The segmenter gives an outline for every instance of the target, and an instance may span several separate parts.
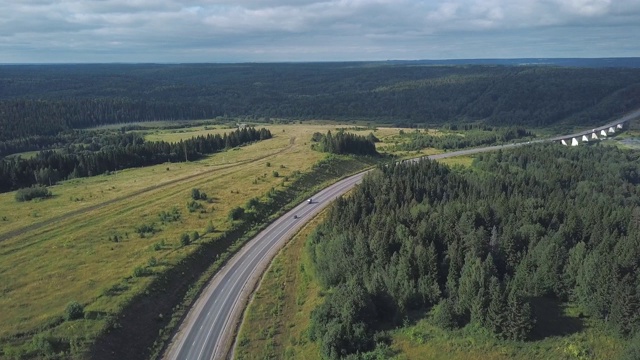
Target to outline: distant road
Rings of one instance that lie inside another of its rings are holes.
[[[275,221],[245,245],[215,276],[197,300],[185,319],[165,354],[164,359],[181,360],[223,359],[229,355],[244,307],[266,268],[279,249],[300,229],[311,219],[335,199],[355,187],[371,169],[340,181],[324,189],[312,197],[313,201],[310,205],[305,201]],[[586,131],[549,139],[456,151],[424,157],[431,159],[439,159],[480,153],[523,146],[527,144],[558,140],[587,134],[592,131]],[[640,109],[618,120],[597,128],[599,130],[629,119],[640,116]],[[406,161],[419,161],[419,158]]]

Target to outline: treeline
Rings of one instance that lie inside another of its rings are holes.
[[[401,137],[408,138],[408,140],[395,146],[398,150],[411,151],[427,148],[434,148],[447,150],[454,149],[459,149],[471,147],[478,147],[484,145],[491,145],[495,144],[506,143],[512,140],[530,137],[535,137],[535,134],[523,128],[515,127],[507,128],[490,128],[490,130],[475,130],[462,134],[448,134],[440,136],[429,135],[428,133],[422,133],[418,131],[414,131],[409,133],[401,132]],[[457,130],[457,126],[453,125],[450,127]]]
[[[375,143],[378,139],[371,133],[366,137],[342,131],[338,131],[334,136],[329,130],[326,135],[318,132],[314,133],[311,140],[316,143],[311,146],[318,151],[336,154],[372,155],[372,156],[379,155],[376,150]]]
[[[536,317],[531,304],[542,296],[558,302],[572,301],[580,307],[585,315],[600,319],[621,336],[630,337],[640,329],[640,158],[638,154],[604,146],[569,148],[548,144],[479,155],[471,170],[449,168],[434,161],[423,161],[415,165],[399,164],[381,168],[367,177],[348,199],[338,199],[331,208],[327,218],[309,239],[307,246],[319,281],[328,291],[324,301],[312,314],[310,333],[312,339],[320,342],[323,357],[334,359],[372,350],[381,338],[377,334],[391,324],[399,325],[411,310],[431,309],[430,320],[444,328],[456,328],[471,324],[485,328],[500,338],[522,340],[530,337]]]
[[[258,130],[251,127],[236,130],[229,133],[194,137],[177,143],[170,143],[162,141],[154,142],[147,142],[137,134],[112,134],[95,139],[87,144],[67,147],[67,151],[43,151],[33,158],[25,159],[19,157],[0,160],[0,193],[26,187],[36,184],[49,185],[65,179],[92,176],[122,169],[152,165],[168,162],[179,162],[196,160],[205,155],[252,142],[271,138],[271,132],[264,128]]]
[[[195,119],[227,117],[318,119],[323,118],[380,121],[405,126],[416,124],[436,125],[451,122],[483,120],[494,125],[546,126],[562,122],[581,125],[600,124],[613,116],[640,107],[640,69],[598,68],[559,68],[548,66],[430,66],[396,63],[309,63],[305,64],[191,64],[169,65],[76,65],[2,66],[0,105],[0,141],[36,135],[54,135],[63,130],[134,121]]]

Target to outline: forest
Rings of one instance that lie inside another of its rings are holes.
[[[199,119],[242,117],[256,121],[269,121],[275,118],[359,120],[375,121],[406,127],[481,120],[491,125],[539,127],[559,124],[585,126],[604,123],[610,118],[640,107],[640,69],[626,68],[582,68],[543,66],[497,66],[493,65],[431,66],[425,64],[384,62],[362,63],[343,63],[260,64],[88,65],[5,65],[0,67],[0,142],[44,135],[54,136],[66,130],[138,121]]]
[[[77,136],[69,138],[65,148],[60,151],[48,150],[42,151],[32,158],[15,157],[0,159],[0,193],[27,187],[35,184],[48,186],[65,179],[93,176],[123,169],[159,164],[166,162],[180,162],[197,160],[206,155],[252,142],[272,138],[271,132],[264,128],[259,130],[250,127],[232,131],[223,135],[215,135],[199,136],[176,143],[145,141],[139,134],[114,131],[75,132]]]
[[[462,133],[438,135],[431,135],[427,133],[422,133],[418,130],[408,133],[403,131],[399,136],[408,140],[396,145],[397,150],[406,151],[413,151],[428,148],[434,148],[446,150],[459,149],[506,143],[512,140],[535,137],[535,134],[523,128],[508,127],[502,128],[496,128],[485,126],[472,125],[474,126],[467,126],[469,130]],[[452,125],[451,129],[458,129],[458,126]]]
[[[329,130],[327,134],[322,134],[317,132],[312,135],[312,142],[316,143],[311,145],[313,148],[319,151],[337,154],[343,154],[366,155],[374,156],[379,155],[375,147],[375,142],[379,141],[371,132],[367,137],[353,134],[343,131],[338,131],[334,136]]]
[[[538,144],[511,150],[479,154],[470,168],[450,167],[427,159],[414,165],[405,163],[381,167],[364,179],[362,183],[347,199],[339,198],[332,206],[325,220],[308,239],[307,248],[316,275],[326,294],[323,302],[313,311],[309,333],[311,339],[319,342],[323,357],[328,359],[353,358],[374,350],[377,343],[384,341],[384,329],[401,325],[409,312],[428,311],[434,324],[448,330],[473,325],[485,329],[499,339],[524,342],[530,339],[537,323],[532,301],[543,298],[562,303],[570,302],[579,306],[585,316],[600,320],[609,331],[623,338],[630,338],[640,332],[640,153],[602,145],[568,148],[553,144]]]

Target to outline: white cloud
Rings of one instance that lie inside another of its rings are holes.
[[[508,57],[529,56],[522,44],[538,44],[542,56],[640,56],[640,44],[620,43],[620,39],[632,32],[640,33],[640,2],[627,0],[235,0],[28,0],[0,3],[0,62],[23,61],[38,61],[43,58],[66,58],[70,61],[99,61],[106,55],[119,61],[194,61],[260,60],[267,57],[271,60],[308,60],[357,59],[358,54],[372,58],[401,58],[479,57],[489,49]],[[611,45],[599,47],[590,42],[598,32],[613,44],[621,44],[617,54]],[[556,45],[559,41],[572,42],[573,55],[564,53]],[[581,33],[583,51],[573,46]],[[471,54],[465,49],[476,49],[478,55]],[[484,48],[475,48],[476,43],[484,43]]]

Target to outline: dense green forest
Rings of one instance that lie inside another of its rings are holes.
[[[327,152],[335,154],[344,154],[367,155],[375,156],[380,154],[376,151],[375,142],[379,140],[371,133],[367,137],[354,134],[343,131],[337,131],[334,136],[330,131],[326,134],[322,134],[317,132],[313,134],[312,141],[316,144],[312,144],[312,147],[318,151]]]
[[[554,144],[542,144],[478,155],[471,168],[453,168],[428,160],[409,165],[405,163],[382,167],[366,177],[349,198],[336,200],[326,219],[308,240],[307,247],[319,281],[326,289],[325,301],[312,313],[310,339],[319,341],[324,358],[336,359],[373,350],[378,342],[384,341],[381,331],[392,325],[400,325],[409,312],[429,310],[434,322],[444,328],[458,328],[471,324],[485,329],[501,339],[528,340],[535,326],[536,317],[531,303],[541,297],[577,304],[586,316],[598,319],[620,337],[631,337],[640,331],[640,153],[604,146],[567,148]]]
[[[122,169],[152,165],[168,162],[194,161],[205,155],[252,142],[272,138],[271,132],[264,128],[259,130],[249,127],[222,134],[199,136],[176,143],[170,143],[162,141],[154,142],[145,141],[139,134],[110,131],[78,132],[78,136],[61,151],[48,150],[39,152],[35,157],[26,159],[19,157],[0,159],[0,193],[26,187],[36,184],[43,185],[51,185],[60,180],[98,175]]]
[[[220,117],[247,117],[257,120],[274,118],[363,120],[380,121],[405,126],[416,124],[441,124],[447,122],[483,120],[494,125],[547,126],[561,122],[571,125],[599,124],[610,118],[640,106],[640,69],[612,68],[565,68],[546,66],[431,66],[414,63],[381,63],[234,64],[120,65],[6,65],[0,68],[0,141],[39,135],[55,135],[64,130],[107,124],[155,120],[199,119]]]

